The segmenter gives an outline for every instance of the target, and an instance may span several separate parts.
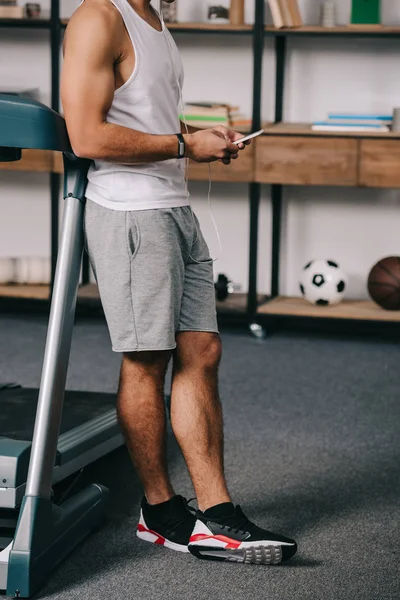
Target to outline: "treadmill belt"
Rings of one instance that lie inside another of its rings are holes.
[[[29,442],[33,436],[34,426],[38,396],[38,389],[22,388],[4,389],[0,391],[0,436]],[[94,392],[72,391],[66,391],[65,396],[60,433],[64,433],[94,418],[102,415],[108,410],[116,407],[116,395]]]

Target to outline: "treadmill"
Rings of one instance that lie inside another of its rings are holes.
[[[28,598],[40,588],[53,568],[88,534],[102,522],[109,493],[105,487],[94,483],[57,505],[52,500],[53,486],[123,444],[124,440],[117,422],[116,395],[75,391],[65,392],[65,388],[83,252],[83,217],[89,160],[77,158],[72,152],[64,120],[59,114],[40,103],[30,99],[0,93],[0,161],[15,161],[21,159],[21,148],[62,151],[65,171],[64,188],[65,204],[40,389],[27,389],[11,384],[0,384],[0,591],[17,598]]]

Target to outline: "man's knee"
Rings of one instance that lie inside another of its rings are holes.
[[[171,357],[171,351],[152,351],[148,352],[137,352],[123,353],[122,372],[123,373],[139,378],[150,378],[158,380],[163,380]]]
[[[208,333],[187,332],[184,338],[178,336],[177,347],[174,358],[175,367],[179,369],[183,369],[187,368],[211,371],[217,370],[222,357],[222,344],[218,334]]]

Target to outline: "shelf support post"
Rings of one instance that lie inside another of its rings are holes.
[[[276,70],[275,100],[275,122],[281,122],[283,119],[284,93],[285,74],[286,52],[286,37],[283,35],[277,35],[275,38]]]
[[[261,185],[253,182],[249,187],[250,211],[249,244],[249,277],[248,288],[247,311],[249,321],[253,320],[257,312],[257,273],[258,251],[258,235],[259,209],[261,194]],[[255,5],[255,18],[253,36],[253,103],[252,130],[255,131],[261,128],[262,73],[262,69],[264,46],[264,0],[256,0]]]
[[[279,295],[280,269],[281,232],[282,228],[282,209],[283,185],[271,185],[272,207],[272,259],[271,282],[271,297],[273,298]]]

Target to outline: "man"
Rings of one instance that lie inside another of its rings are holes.
[[[218,368],[221,356],[221,344],[217,327],[212,263],[208,249],[189,203],[184,172],[184,157],[200,162],[221,161],[228,165],[246,145],[234,144],[242,135],[222,127],[202,131],[184,127],[179,120],[183,80],[182,64],[176,45],[148,0],[85,0],[71,18],[65,37],[62,100],[71,143],[75,154],[95,160],[90,170],[85,213],[85,239],[90,260],[97,281],[114,351],[123,353],[117,407],[119,419],[134,464],[145,490],[137,535],[142,539],[203,558],[251,563],[277,564],[296,553],[295,541],[258,528],[247,519],[240,508],[232,503],[224,475],[222,410],[218,394]],[[198,511],[191,511],[186,500],[175,493],[169,479],[166,461],[166,420],[164,402],[164,379],[171,357],[173,361],[171,420],[174,433],[184,455],[198,500]]]

